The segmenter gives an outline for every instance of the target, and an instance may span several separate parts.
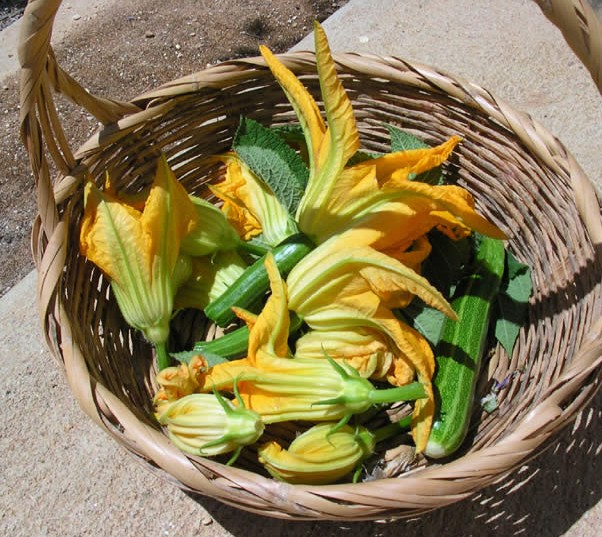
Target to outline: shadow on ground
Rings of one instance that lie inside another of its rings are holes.
[[[562,432],[557,441],[537,458],[527,463],[498,484],[484,489],[473,498],[435,511],[418,518],[387,523],[379,522],[294,522],[272,519],[245,513],[207,498],[193,496],[211,515],[215,520],[234,536],[257,537],[268,534],[292,537],[303,537],[316,534],[322,537],[341,537],[349,535],[361,535],[365,537],[392,537],[402,534],[406,537],[425,537],[445,535],[451,537],[474,537],[487,534],[559,537],[567,531],[592,507],[602,498],[602,430],[599,426],[602,410],[602,390],[579,416],[573,427]]]

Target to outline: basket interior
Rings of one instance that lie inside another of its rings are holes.
[[[481,374],[477,397],[487,394],[494,381],[511,377],[507,387],[499,392],[499,408],[488,415],[475,406],[469,438],[459,456],[491,445],[510,432],[539,401],[547,396],[548,388],[570,364],[592,322],[600,316],[600,266],[576,208],[569,179],[550,170],[518,140],[515,134],[492,119],[473,103],[459,101],[436,88],[428,90],[354,71],[341,73],[342,82],[353,103],[364,150],[388,151],[389,140],[386,123],[412,132],[430,144],[440,143],[455,133],[464,139],[445,168],[445,173],[474,194],[479,211],[503,229],[509,235],[509,250],[532,269],[534,293],[530,302],[527,322],[510,357],[497,345]],[[165,152],[175,173],[189,192],[210,198],[206,184],[220,179],[220,168],[206,162],[205,157],[228,150],[241,115],[249,116],[265,125],[283,124],[296,120],[284,94],[266,69],[253,68],[244,76],[207,88],[139,103],[158,112],[148,119],[121,130],[107,129],[100,133],[100,147],[82,156],[86,171],[100,186],[108,170],[117,189],[133,193],[150,183],[159,151]],[[158,429],[151,416],[154,378],[152,350],[137,333],[132,332],[122,320],[106,280],[96,268],[82,258],[78,249],[79,224],[82,211],[83,180],[59,206],[60,215],[69,223],[69,241],[60,298],[68,317],[74,341],[84,355],[91,377],[115,394],[142,422]],[[175,345],[186,347],[208,328],[201,314],[185,311],[174,324]],[[317,100],[320,91],[313,65],[294,68]],[[113,415],[105,417],[118,431],[121,425]],[[247,468],[257,472],[250,457],[244,462]]]

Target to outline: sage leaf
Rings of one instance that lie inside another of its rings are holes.
[[[192,358],[197,355],[201,354],[207,363],[208,367],[212,367],[218,364],[228,362],[228,360],[220,355],[203,350],[201,351],[193,349],[192,350],[173,353],[170,353],[172,357],[180,362],[185,364],[189,364]]]
[[[293,149],[274,131],[249,118],[242,118],[240,124],[233,141],[233,149],[254,174],[262,180],[274,193],[277,198],[292,216],[294,215],[305,189],[309,176],[309,169],[297,152]]]
[[[407,306],[394,312],[398,318],[409,324],[416,330],[434,347],[437,345],[440,339],[444,322],[446,318],[445,314],[427,305],[418,298],[414,298],[414,300]]]
[[[494,309],[495,322],[494,329],[495,337],[511,357],[514,346],[527,315],[529,298],[532,292],[532,283],[530,267],[520,262],[507,250],[506,261],[506,268]]]
[[[389,132],[391,143],[391,152],[404,151],[419,149],[424,149],[430,146],[415,136],[392,125],[386,125]],[[444,183],[441,165],[419,174],[408,177],[412,180],[427,183],[433,185],[440,185]]]

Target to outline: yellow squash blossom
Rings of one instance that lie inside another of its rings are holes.
[[[375,436],[366,428],[359,426],[355,428],[345,425],[341,427],[335,424],[326,423],[316,425],[295,438],[288,449],[284,449],[275,441],[268,442],[260,447],[258,451],[259,460],[274,478],[293,484],[301,484],[320,485],[333,483],[340,480],[355,470],[375,450]]]
[[[298,117],[303,130],[309,152],[309,164],[310,172],[307,187],[298,207],[296,217],[300,230],[315,240],[323,234],[323,230],[330,227],[331,215],[327,213],[326,205],[339,176],[347,162],[359,148],[359,137],[351,104],[336,74],[325,33],[317,22],[314,29],[318,72],[328,127],[325,126],[313,97],[291,71],[282,64],[278,60],[265,46],[259,48],[268,66],[284,90]]]
[[[246,241],[260,234],[264,242],[271,246],[275,246],[291,235],[297,232],[297,226],[289,213],[266,183],[259,179],[238,157],[234,152],[217,157],[226,164],[226,173],[224,181],[210,187],[212,192],[223,201],[222,210],[230,223],[238,232],[241,238]]]
[[[255,443],[264,432],[264,424],[258,414],[241,406],[236,406],[219,394],[193,393],[170,403],[162,405],[158,410],[157,417],[160,423],[165,426],[169,437],[176,446],[184,451],[195,455],[206,456],[214,456],[232,452],[237,455],[242,447]]]
[[[255,321],[250,331],[247,358],[216,365],[208,370],[204,380],[203,390],[237,388],[245,407],[258,412],[266,423],[295,420],[328,421],[347,418],[352,414],[364,412],[376,403],[410,400],[422,397],[426,394],[419,383],[391,389],[378,390],[366,379],[361,377],[357,371],[347,364],[337,364],[333,359],[317,360],[310,358],[291,358],[288,347],[289,317],[286,286],[279,274],[272,254],[266,257],[266,267],[270,280],[272,292],[264,308]],[[231,387],[223,381],[231,378]]]
[[[227,251],[220,251],[211,256],[195,257],[191,259],[191,273],[189,277],[179,288],[175,298],[174,309],[186,308],[203,309],[212,301],[216,299],[227,290],[229,286],[239,278],[248,266],[234,249]]]
[[[321,311],[329,311],[336,306],[358,312],[358,316],[372,316],[379,306],[398,307],[406,305],[408,293],[419,297],[426,303],[453,318],[455,314],[441,293],[423,277],[401,262],[370,247],[350,247],[338,237],[334,237],[311,252],[292,269],[287,278],[289,297],[289,308],[296,313],[312,327],[320,327]],[[345,328],[331,325],[327,328]]]
[[[218,251],[226,251],[231,250],[240,245],[241,240],[236,231],[230,224],[221,210],[214,205],[203,199],[196,196],[191,195],[190,199],[197,213],[197,218],[198,224],[193,231],[183,238],[181,245],[182,253],[196,257],[214,253]]]
[[[390,309],[405,305],[408,293],[418,296],[426,303],[453,318],[455,314],[441,294],[422,277],[395,259],[368,247],[347,249],[336,236],[318,247],[297,264],[288,275],[289,308],[302,318],[313,330],[320,333],[325,340],[331,331],[367,330],[381,334],[380,342],[388,351],[373,355],[378,359],[388,358],[390,365],[383,375],[392,385],[401,386],[413,381],[416,376],[424,388],[428,397],[416,403],[412,429],[418,451],[422,450],[430,429],[434,404],[431,382],[434,371],[434,356],[428,342],[412,328],[396,318]],[[301,337],[301,345],[297,350],[298,357],[306,347]],[[381,364],[379,368],[381,375],[386,364]]]
[[[94,263],[108,276],[122,314],[130,326],[140,330],[157,347],[160,369],[169,364],[165,347],[169,332],[169,322],[172,314],[174,297],[178,286],[184,281],[187,264],[180,255],[180,241],[197,225],[197,215],[187,193],[175,177],[164,156],[158,162],[156,174],[143,210],[139,211],[108,193],[104,193],[90,181],[85,188],[85,207],[80,234],[80,252]]]
[[[157,394],[156,401],[173,401],[190,394],[196,391],[199,386],[197,381],[195,372],[186,364],[179,364],[181,365],[168,367],[160,371],[156,377],[157,382],[161,388]]]
[[[360,202],[355,204],[344,193],[339,206],[340,228],[341,238],[352,244],[365,244],[399,258],[416,241],[435,228],[455,240],[468,236],[473,231],[477,231],[485,235],[501,239],[505,239],[505,234],[498,228],[476,212],[474,199],[468,191],[455,185],[439,185],[435,186],[407,179],[407,171],[398,169],[380,188],[375,181],[373,189],[367,189]],[[352,172],[351,168],[345,172]]]
[[[349,160],[359,148],[359,136],[351,104],[338,77],[326,36],[320,25],[316,23],[314,33],[318,74],[327,122],[326,127],[314,99],[300,81],[265,47],[261,47],[263,57],[291,103],[302,127],[309,153],[310,174],[307,187],[299,205],[296,216],[300,230],[318,244],[337,234],[343,233],[349,245],[372,245],[379,250],[392,249],[395,255],[437,225],[455,237],[471,229],[498,238],[505,238],[500,230],[474,211],[474,203],[468,192],[458,187],[440,187],[409,181],[410,177],[438,166],[445,161],[460,139],[455,136],[437,147],[396,152],[348,167]]]

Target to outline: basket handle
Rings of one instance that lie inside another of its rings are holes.
[[[559,28],[567,43],[576,55],[587,68],[600,93],[602,94],[602,22],[587,0],[534,0],[539,6],[544,14],[553,24]],[[602,221],[600,217],[600,207],[597,194],[592,184],[574,158],[571,155],[568,159],[575,201],[594,245],[602,246]]]
[[[544,14],[562,33],[567,43],[588,70],[600,93],[602,94],[602,23],[590,4],[585,0],[534,0],[539,6]]]
[[[53,189],[44,147],[61,173],[68,174],[75,168],[76,162],[61,125],[53,98],[53,93],[61,93],[86,110],[103,124],[115,122],[127,114],[140,110],[133,104],[95,96],[86,90],[58,65],[50,43],[53,25],[61,0],[29,0],[24,13],[19,40],[18,53],[21,69],[20,91],[21,117],[21,137],[29,156],[38,194],[38,205],[41,229],[46,237],[50,238],[58,223]]]

